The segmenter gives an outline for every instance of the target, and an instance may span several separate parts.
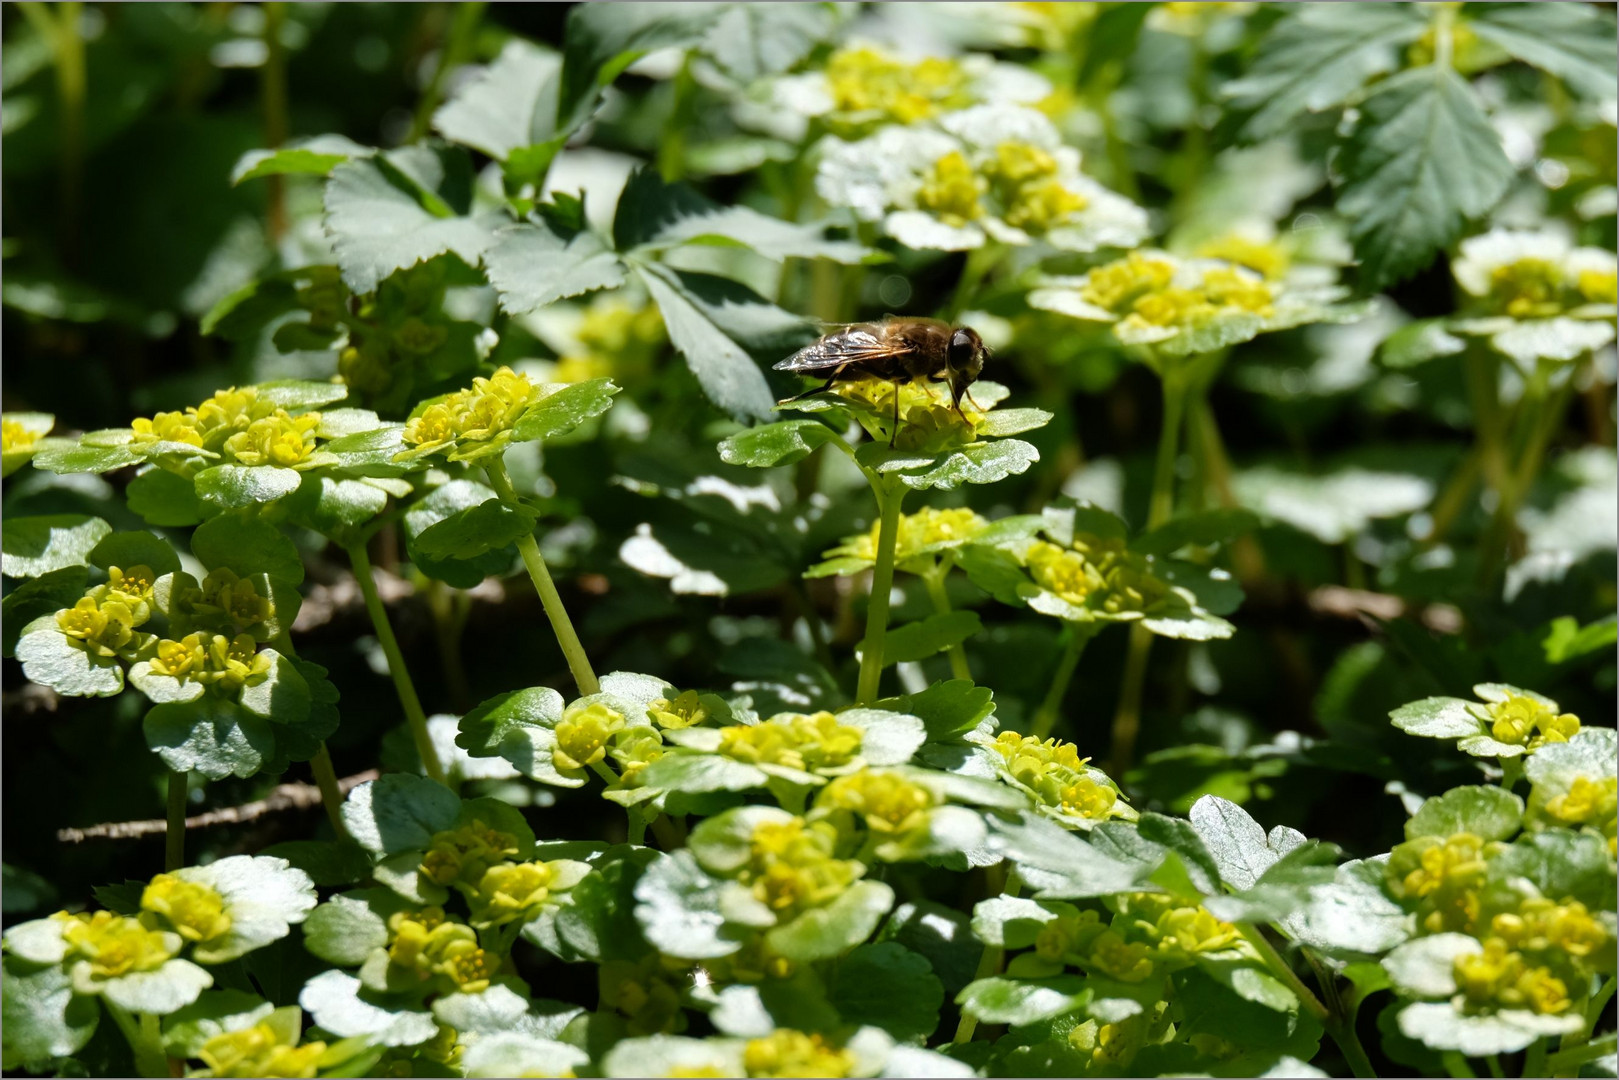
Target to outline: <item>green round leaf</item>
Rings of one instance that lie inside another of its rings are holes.
[[[295,584],[301,584],[305,575],[302,560],[294,543],[272,525],[256,518],[238,513],[226,513],[206,521],[194,531],[191,543],[192,551],[207,569],[228,568],[243,576],[262,573]]]
[[[33,578],[68,567],[87,565],[91,551],[111,532],[112,528],[104,519],[77,514],[63,514],[8,519],[0,536],[0,571],[7,577]]]
[[[410,849],[426,849],[435,833],[452,827],[461,809],[460,799],[443,785],[424,777],[405,774],[389,774],[360,785],[351,791],[343,807],[343,819],[350,836],[365,849],[375,854],[384,855]]]

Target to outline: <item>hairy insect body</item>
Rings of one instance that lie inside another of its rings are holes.
[[[826,336],[773,366],[777,370],[826,379],[820,386],[783,400],[792,401],[831,389],[837,382],[876,377],[896,383],[922,378],[938,379],[950,383],[953,406],[959,414],[961,397],[980,373],[989,353],[978,334],[968,327],[956,327],[936,319],[890,317],[880,322],[854,324]]]

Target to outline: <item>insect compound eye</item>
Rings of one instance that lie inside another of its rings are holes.
[[[965,368],[972,362],[979,348],[979,342],[975,334],[965,329],[954,331],[949,344],[948,360],[952,368]]]

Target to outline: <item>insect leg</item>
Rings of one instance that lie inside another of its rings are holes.
[[[897,379],[892,383],[894,400],[894,418],[891,432],[890,447],[892,448],[895,444],[900,421],[900,383]]]
[[[835,375],[822,385],[779,400],[777,404],[785,404],[812,396],[832,389],[836,379]]]

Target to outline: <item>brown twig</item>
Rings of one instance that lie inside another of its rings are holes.
[[[283,811],[310,809],[321,804],[321,793],[316,785],[298,782],[277,785],[265,798],[237,806],[221,808],[184,819],[186,828],[191,829],[245,823],[266,815]],[[167,827],[164,819],[144,820],[99,824],[82,829],[70,828],[58,830],[57,837],[60,842],[77,844],[90,839],[129,839],[163,833]],[[379,770],[372,769],[339,780],[339,788],[345,794],[358,785],[378,778]]]
[[[1432,604],[1419,607],[1410,605],[1402,598],[1387,594],[1338,586],[1323,586],[1310,591],[1307,602],[1311,610],[1317,613],[1349,618],[1368,616],[1387,621],[1410,614],[1431,630],[1447,634],[1458,633],[1462,627],[1462,615],[1456,607],[1445,604]]]

